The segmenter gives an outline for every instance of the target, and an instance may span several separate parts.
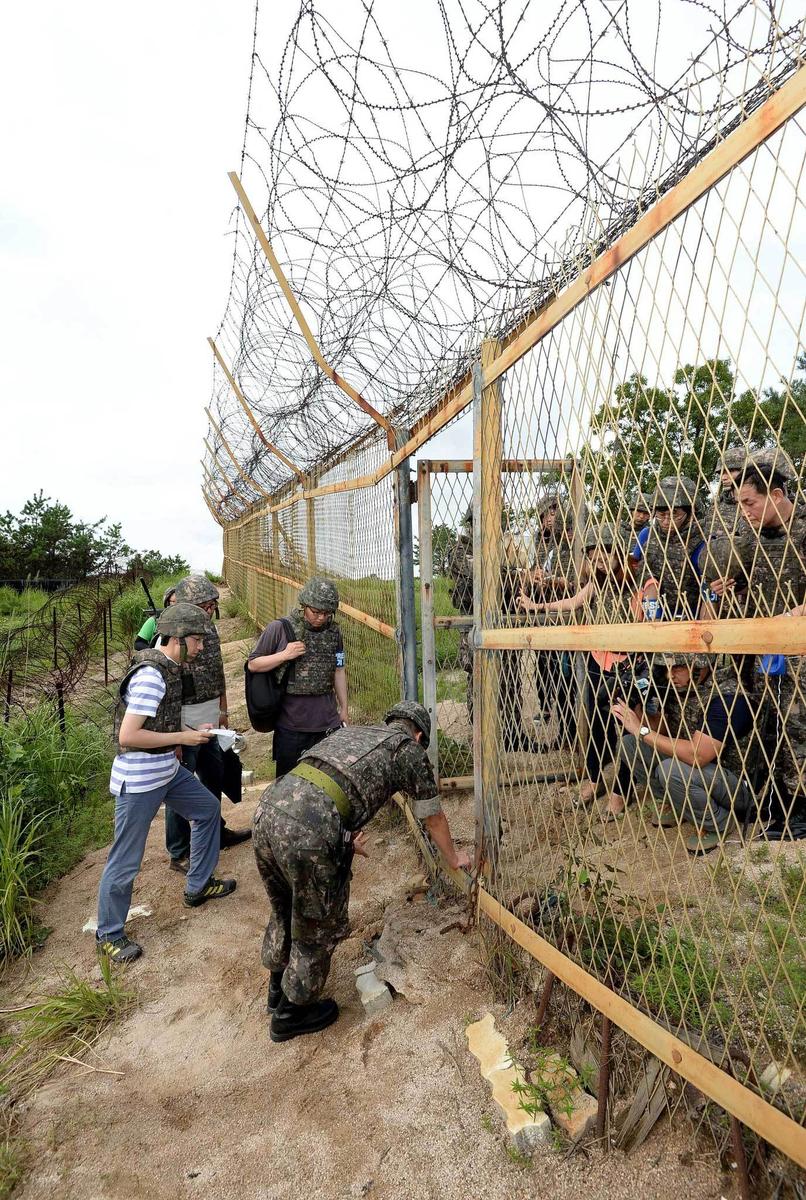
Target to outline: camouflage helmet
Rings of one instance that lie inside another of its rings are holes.
[[[168,607],[171,599],[171,597],[175,595],[176,589],[175,585],[172,585],[166,589],[163,594],[163,607]]]
[[[659,654],[661,662],[669,669],[676,667],[686,667],[692,670],[697,670],[710,665],[710,659],[708,655],[700,653],[680,651],[672,651]]]
[[[601,525],[588,527],[585,536],[585,551],[605,546],[614,549],[621,548],[622,540],[616,528],[611,523],[602,523]]]
[[[543,516],[552,508],[558,509],[560,498],[556,489],[548,489],[537,503],[536,509],[538,516]]]
[[[471,501],[462,519],[461,525],[463,528],[472,529],[473,527],[473,505]]]
[[[744,467],[748,458],[748,450],[743,446],[729,446],[724,449],[721,454],[721,467],[723,471],[737,471]]]
[[[633,511],[641,511],[651,513],[653,509],[653,494],[638,491],[631,506]]]
[[[339,605],[339,595],[336,586],[328,579],[321,577],[313,577],[306,582],[299,593],[299,601],[301,605],[325,612],[335,613]]]
[[[393,705],[386,713],[383,719],[384,723],[388,724],[396,720],[406,720],[412,722],[422,734],[422,744],[425,749],[429,746],[431,731],[431,720],[427,709],[417,702],[404,700]]]
[[[758,450],[752,453],[747,461],[747,465],[756,467],[767,476],[775,473],[787,483],[793,483],[797,478],[797,472],[790,458],[780,446],[773,446]]]
[[[663,510],[669,510],[677,507],[695,509],[696,505],[696,483],[688,477],[682,476],[669,476],[660,480],[653,498],[653,508]]]
[[[177,602],[185,602],[196,605],[201,605],[219,600],[219,591],[204,575],[191,575],[180,580],[175,589]]]
[[[194,603],[179,601],[173,605],[168,607],[158,617],[156,628],[159,635],[172,637],[183,638],[189,636],[202,636],[211,630],[211,620],[204,611]]]

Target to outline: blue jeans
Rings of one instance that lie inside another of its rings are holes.
[[[191,773],[195,773],[203,786],[219,800],[219,807],[222,793],[223,771],[223,755],[216,737],[209,742],[196,747],[183,747],[182,756],[182,765]],[[175,860],[186,858],[190,852],[191,832],[188,822],[181,814],[167,807],[165,817],[165,827],[166,847],[171,858]],[[220,829],[224,828],[224,819],[220,818]]]
[[[185,890],[192,893],[201,891],[215,870],[219,855],[219,833],[220,803],[190,772],[180,765],[171,781],[152,791],[129,793],[124,789],[116,800],[115,813],[115,835],[100,882],[98,901],[98,938],[117,938],[122,934],[130,905],[134,881],[142,863],[148,832],[153,819],[163,802],[191,822],[190,862]]]

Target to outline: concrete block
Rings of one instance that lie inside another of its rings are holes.
[[[366,1016],[371,1017],[381,1012],[392,1004],[392,995],[386,984],[378,980],[373,971],[356,976],[356,984]]]
[[[792,1075],[792,1071],[784,1065],[771,1061],[758,1078],[762,1087],[769,1093],[773,1095],[777,1094]]]
[[[595,1127],[598,1108],[598,1101],[582,1089],[578,1082],[576,1072],[557,1055],[553,1054],[548,1056],[541,1066],[541,1079],[549,1088],[547,1099],[551,1116],[560,1129],[572,1140],[578,1139]]]
[[[469,1049],[478,1060],[481,1074],[489,1084],[493,1098],[504,1119],[507,1130],[516,1148],[520,1153],[531,1156],[538,1147],[548,1144],[551,1136],[551,1120],[545,1112],[528,1113],[520,1106],[521,1094],[513,1089],[515,1084],[524,1082],[523,1071],[512,1061],[505,1038],[497,1031],[492,1014],[487,1014],[481,1020],[470,1025],[466,1029]]]
[[[242,786],[251,786],[254,782],[254,771],[249,769],[244,769],[242,772]]]

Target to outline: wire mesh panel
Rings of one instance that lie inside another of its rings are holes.
[[[806,1117],[806,842],[806,673],[802,668],[806,564],[804,288],[802,248],[806,227],[800,177],[806,149],[802,118],[794,117],[571,312],[495,382],[479,388],[476,479],[477,509],[486,525],[476,543],[474,588],[483,595],[477,692],[483,706],[476,745],[484,761],[478,777],[486,892],[568,958],[801,1125]],[[698,1092],[665,1088],[666,1101],[730,1148],[728,1119]],[[565,457],[572,465],[563,473],[529,478],[530,493],[495,481],[500,458]],[[512,554],[505,532],[516,513],[543,557]],[[613,1047],[621,1075],[639,1069],[625,1042]]]

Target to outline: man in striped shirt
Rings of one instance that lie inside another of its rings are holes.
[[[99,887],[97,941],[99,955],[116,962],[130,962],[140,957],[143,948],[125,935],[124,928],[136,875],[140,869],[150,824],[163,802],[191,822],[191,847],[184,902],[190,908],[233,893],[235,880],[219,880],[212,875],[219,856],[220,802],[188,771],[180,765],[175,754],[179,746],[199,746],[210,740],[210,730],[181,728],[182,663],[200,653],[210,620],[198,606],[179,602],[162,613],[157,624],[160,645],[137,653],[121,683],[116,723],[119,750],[112,767],[110,791],[116,797],[115,836]]]

